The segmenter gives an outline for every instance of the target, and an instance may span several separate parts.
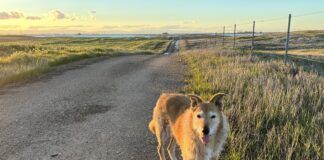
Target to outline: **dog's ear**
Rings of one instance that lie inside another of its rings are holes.
[[[214,95],[213,95],[211,99],[210,98],[209,102],[215,104],[216,106],[220,106],[221,108],[222,102],[223,97],[227,94],[223,93],[218,93]]]
[[[198,96],[197,95],[189,94],[190,95],[186,95],[190,98],[191,102],[191,107],[193,107],[197,106],[198,103],[202,103],[202,99]]]

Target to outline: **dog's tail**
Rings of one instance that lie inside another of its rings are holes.
[[[151,133],[155,134],[155,125],[154,120],[151,120],[149,124],[149,129],[151,132]]]

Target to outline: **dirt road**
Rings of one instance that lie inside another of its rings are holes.
[[[172,54],[170,55],[148,56],[144,55],[117,57],[90,64],[71,64],[73,69],[48,75],[35,82],[0,91],[0,159],[8,159],[13,160],[17,159],[28,160],[44,159],[59,160],[82,160],[103,159],[112,160],[117,159],[121,160],[132,159],[157,159],[155,137],[149,133],[147,126],[152,115],[152,109],[158,97],[161,92],[178,92],[182,85],[180,81],[183,66],[178,61],[178,57]]]

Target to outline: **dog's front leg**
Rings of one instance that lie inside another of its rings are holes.
[[[164,147],[162,145],[158,145],[158,147],[157,148],[160,159],[161,160],[166,160],[165,155]]]
[[[164,150],[166,140],[167,138],[167,134],[165,130],[159,128],[156,133],[157,138],[158,142],[158,146],[157,149],[159,156],[160,160],[166,160],[165,153],[165,148]]]
[[[175,139],[172,137],[170,140],[170,142],[167,149],[171,160],[177,160],[175,151],[176,145]]]

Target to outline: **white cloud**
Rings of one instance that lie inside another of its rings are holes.
[[[24,16],[24,14],[20,12],[14,11],[10,11],[12,12],[0,12],[0,19],[16,19],[23,18]]]

